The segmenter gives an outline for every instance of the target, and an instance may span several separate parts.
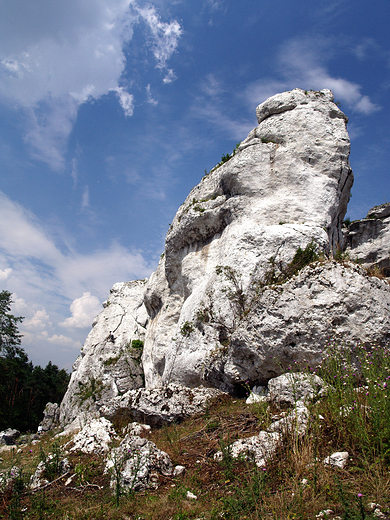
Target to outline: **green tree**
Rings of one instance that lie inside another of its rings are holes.
[[[70,377],[65,370],[61,369],[49,362],[44,369],[39,366],[35,366],[28,360],[28,356],[20,345],[22,336],[18,330],[18,324],[25,318],[13,316],[10,312],[12,301],[12,294],[7,291],[0,291],[0,430],[10,427],[23,431],[36,430],[39,423],[43,418],[43,411],[48,401],[60,403],[66,390]]]
[[[0,292],[0,356],[11,357],[19,356],[23,351],[20,346],[22,336],[19,332],[18,327],[18,323],[22,322],[23,317],[17,317],[11,314],[10,313],[12,303],[12,294],[8,291],[4,290]]]

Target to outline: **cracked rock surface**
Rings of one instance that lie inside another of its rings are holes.
[[[146,280],[121,283],[116,283],[111,290],[109,298],[103,305],[103,310],[95,319],[92,325],[92,329],[87,338],[79,356],[73,366],[73,371],[69,385],[60,407],[60,424],[65,425],[71,423],[75,418],[85,412],[87,418],[100,416],[98,412],[101,406],[111,399],[130,389],[134,389],[143,386],[143,371],[141,357],[143,349],[131,347],[132,341],[144,339],[148,316],[143,302]]]

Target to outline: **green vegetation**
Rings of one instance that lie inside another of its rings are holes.
[[[328,342],[327,352],[321,365],[314,370],[304,366],[292,365],[290,371],[308,371],[322,377],[328,385],[328,392],[308,406],[310,415],[306,435],[300,439],[286,430],[282,443],[263,468],[244,458],[233,459],[230,446],[237,438],[251,437],[266,429],[282,412],[267,403],[247,405],[244,399],[221,396],[212,403],[204,414],[192,417],[180,424],[172,424],[145,435],[170,456],[174,465],[179,464],[186,467],[185,475],[175,478],[159,475],[159,488],[140,493],[124,493],[120,479],[121,459],[116,460],[112,471],[118,483],[114,489],[109,488],[110,474],[104,474],[104,456],[71,453],[68,457],[73,469],[63,478],[58,478],[56,470],[62,447],[53,445],[49,433],[42,437],[41,447],[29,445],[18,454],[4,452],[0,470],[8,475],[15,472],[13,485],[1,489],[0,518],[89,520],[104,518],[109,520],[136,519],[150,520],[171,519],[236,520],[315,519],[321,511],[332,510],[327,517],[324,513],[323,518],[349,520],[371,520],[388,517],[390,510],[390,349],[386,346],[357,344],[348,346]],[[53,474],[45,476],[53,483],[33,493],[28,487],[29,476],[36,468],[41,452],[54,454]],[[336,451],[346,451],[350,454],[347,466],[343,469],[323,464],[324,459]],[[375,507],[369,504],[379,504],[383,515],[374,514]],[[213,456],[218,451],[222,451],[222,460],[218,463]],[[187,499],[187,490],[197,496],[197,500]],[[73,475],[72,483],[66,487],[65,482]],[[21,468],[17,476],[15,466]]]
[[[78,392],[75,394],[78,396],[80,403],[82,403],[91,398],[95,402],[100,395],[104,387],[102,381],[92,377],[91,379],[84,383],[80,381],[78,382],[79,388]]]
[[[238,151],[241,142],[240,142],[236,144],[231,154],[227,153],[222,155],[221,160],[218,164],[207,173],[207,170],[205,170],[205,174],[204,177],[205,177],[211,173],[230,160]]]
[[[22,322],[23,317],[16,317],[9,313],[12,303],[12,295],[7,291],[0,291],[0,431],[9,427],[23,431],[36,430],[43,417],[43,411],[48,401],[60,403],[67,388],[70,376],[63,370],[49,362],[44,369],[39,366],[34,366],[21,346],[21,335],[18,330],[18,324]]]

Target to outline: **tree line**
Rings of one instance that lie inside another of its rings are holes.
[[[64,369],[60,369],[49,361],[46,367],[34,366],[21,346],[21,340],[22,336],[19,332],[18,325],[25,318],[13,316],[10,312],[12,303],[12,294],[4,289],[0,294],[0,431],[9,428],[15,428],[23,432],[36,430],[43,417],[43,410],[48,402],[55,402],[60,403],[67,388],[70,376]]]

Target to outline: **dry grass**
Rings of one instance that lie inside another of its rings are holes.
[[[245,460],[233,460],[225,449],[222,462],[215,462],[213,455],[236,439],[255,435],[267,427],[275,410],[269,410],[265,404],[246,405],[245,401],[227,396],[217,399],[203,415],[190,418],[182,423],[169,425],[145,435],[159,447],[170,455],[172,462],[187,467],[184,476],[174,478],[159,476],[159,489],[121,497],[118,508],[109,489],[108,477],[103,474],[104,461],[100,457],[77,454],[69,455],[75,477],[70,485],[65,485],[66,478],[58,480],[43,491],[36,493],[12,490],[5,491],[0,498],[0,517],[14,519],[62,519],[155,520],[216,519],[258,520],[315,519],[319,512],[330,509],[334,512],[327,518],[340,518],[347,520],[366,520],[375,518],[366,505],[371,502],[379,503],[385,518],[389,519],[390,497],[390,467],[388,454],[359,441],[360,437],[353,430],[355,423],[340,418],[337,397],[347,399],[346,395],[334,392],[311,407],[311,419],[306,437],[299,442],[295,437],[286,435],[283,442],[264,470]],[[39,459],[39,447],[28,445],[20,454],[4,453],[0,469],[4,471],[15,465],[22,467],[25,475],[34,471]],[[324,466],[322,460],[333,452],[346,450],[350,453],[349,465],[343,470]],[[46,452],[53,443],[53,438],[46,434],[40,443]],[[367,426],[375,446],[375,433],[366,416]],[[196,495],[198,500],[186,499],[187,490]],[[359,398],[362,404],[368,402],[362,393]],[[363,509],[358,506],[362,500]],[[339,386],[344,388],[342,379]]]

